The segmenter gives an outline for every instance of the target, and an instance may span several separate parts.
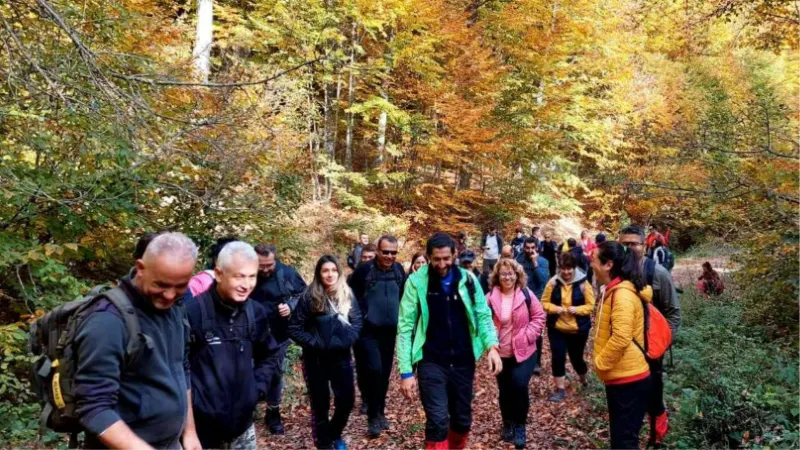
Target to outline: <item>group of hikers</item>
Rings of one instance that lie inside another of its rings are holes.
[[[524,449],[530,404],[529,382],[533,374],[540,374],[544,330],[552,353],[553,403],[566,401],[566,356],[584,386],[589,368],[583,354],[590,333],[595,333],[591,367],[605,385],[609,412],[611,448],[639,448],[639,432],[646,414],[650,416],[650,445],[659,447],[668,429],[663,397],[663,359],[647,356],[646,323],[650,303],[666,318],[673,335],[680,322],[680,307],[669,270],[654,260],[643,229],[631,226],[621,229],[617,241],[600,234],[591,239],[587,231],[559,246],[536,226],[528,237],[520,229],[507,246],[495,227],[481,237],[482,271],[475,268],[476,253],[468,247],[465,234],[434,233],[405,269],[398,261],[398,238],[384,234],[373,243],[363,234],[346,261],[353,270],[348,277],[337,256],[324,255],[317,262],[308,285],[295,268],[280,262],[275,245],[254,245],[232,238],[219,240],[211,249],[208,270],[193,274],[198,260],[198,247],[182,233],[168,232],[146,235],[137,244],[133,268],[114,288],[88,296],[70,318],[75,334],[59,339],[59,352],[37,367],[50,385],[47,425],[71,414],[85,433],[84,448],[254,449],[257,445],[254,421],[258,402],[266,402],[265,427],[273,434],[285,434],[280,410],[285,357],[291,340],[302,348],[302,368],[310,403],[313,439],[317,448],[347,449],[343,433],[355,404],[355,388],[360,390],[369,436],[375,438],[392,426],[386,415],[386,399],[395,361],[402,393],[410,402],[419,397],[425,412],[425,449],[464,449],[471,429],[476,364],[484,355],[498,385],[502,440]],[[58,309],[47,315],[68,314]]]

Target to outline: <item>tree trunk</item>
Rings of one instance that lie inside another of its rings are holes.
[[[472,173],[467,167],[468,163],[463,160],[461,162],[456,190],[466,190],[470,189],[471,185]]]
[[[351,37],[350,68],[348,87],[348,107],[352,107],[354,103],[355,89],[355,47],[357,43],[357,33],[356,35],[357,26],[355,22],[352,24]],[[345,167],[347,171],[352,172],[353,168],[352,159],[354,123],[354,112],[348,112],[348,116],[346,138],[345,163]]]
[[[196,40],[193,55],[195,70],[197,75],[202,82],[208,82],[210,71],[210,56],[213,43],[213,0],[198,0],[197,17]]]
[[[386,156],[386,133],[388,121],[388,113],[382,109],[378,123],[377,152],[377,164],[379,167],[384,163]],[[391,52],[391,45],[394,35],[390,32],[387,44],[387,50],[384,56],[385,74],[381,84],[380,93],[383,99],[388,103],[389,97],[388,77],[392,69],[393,56]]]

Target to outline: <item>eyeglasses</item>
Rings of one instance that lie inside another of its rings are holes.
[[[398,253],[398,251],[381,250],[381,252],[382,254],[387,256],[390,255],[397,255]]]
[[[516,273],[500,273],[499,276],[502,279],[511,279],[516,278]]]

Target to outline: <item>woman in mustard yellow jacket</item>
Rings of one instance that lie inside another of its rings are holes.
[[[591,315],[594,309],[595,298],[591,284],[587,280],[586,273],[578,266],[578,262],[574,254],[569,252],[561,255],[559,267],[559,274],[547,283],[542,298],[542,305],[547,315],[548,338],[550,343],[552,362],[551,366],[556,388],[549,401],[559,403],[566,399],[565,382],[565,371],[567,354],[569,357],[573,368],[577,373],[582,384],[585,384],[585,379],[588,369],[583,357],[584,351],[591,327]]]
[[[640,257],[633,251],[615,242],[605,242],[598,247],[592,258],[592,267],[598,283],[605,287],[596,321],[596,329],[593,358],[595,371],[599,379],[605,383],[610,425],[610,449],[639,449],[639,433],[647,408],[651,381],[649,367],[643,352],[633,341],[644,347],[644,302],[651,301],[652,291],[645,283],[641,269]]]

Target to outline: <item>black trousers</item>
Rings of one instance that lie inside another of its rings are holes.
[[[580,375],[586,374],[588,369],[583,357],[584,350],[588,337],[588,332],[578,333],[573,334],[561,332],[553,327],[548,327],[548,335],[551,347],[552,363],[552,373],[554,377],[561,377],[565,376],[566,368],[566,358],[568,353],[572,365],[575,371]]]
[[[610,437],[610,449],[639,449],[639,433],[648,406],[651,384],[651,376],[635,382],[617,385],[606,385],[607,402],[609,415]]]
[[[339,355],[323,355],[314,353],[310,355],[303,354],[303,371],[310,400],[312,419],[312,434],[317,448],[330,448],[334,440],[341,439],[342,433],[347,423],[355,401],[355,393],[353,367],[349,355],[344,357]],[[333,392],[334,414],[329,419],[330,398],[331,390]]]
[[[533,360],[534,360],[533,364],[533,368],[541,368],[541,360],[543,340],[543,335],[540,334],[536,341],[536,350],[532,356]]]
[[[663,414],[666,410],[663,397],[664,386],[663,373],[663,356],[661,359],[649,361],[649,365],[651,374],[652,381],[649,399],[647,412],[650,417],[651,423],[651,438],[655,439],[655,429],[654,424],[655,418]]]
[[[417,371],[418,383],[421,400],[426,415],[425,436],[426,441],[439,442],[446,440],[449,429],[461,434],[470,431],[472,419],[472,399],[475,368],[474,364],[462,367],[444,366],[434,363],[423,361],[418,366]]]
[[[502,365],[503,369],[501,373],[497,375],[497,380],[499,392],[499,404],[503,422],[509,422],[522,425],[526,424],[530,403],[528,386],[533,370],[535,363],[534,357],[532,356],[519,364],[515,358],[502,358]]]
[[[384,415],[387,395],[393,362],[396,337],[397,332],[396,328],[375,328],[365,327],[357,344],[356,361],[358,383],[363,399],[367,403],[368,418],[376,418]]]

